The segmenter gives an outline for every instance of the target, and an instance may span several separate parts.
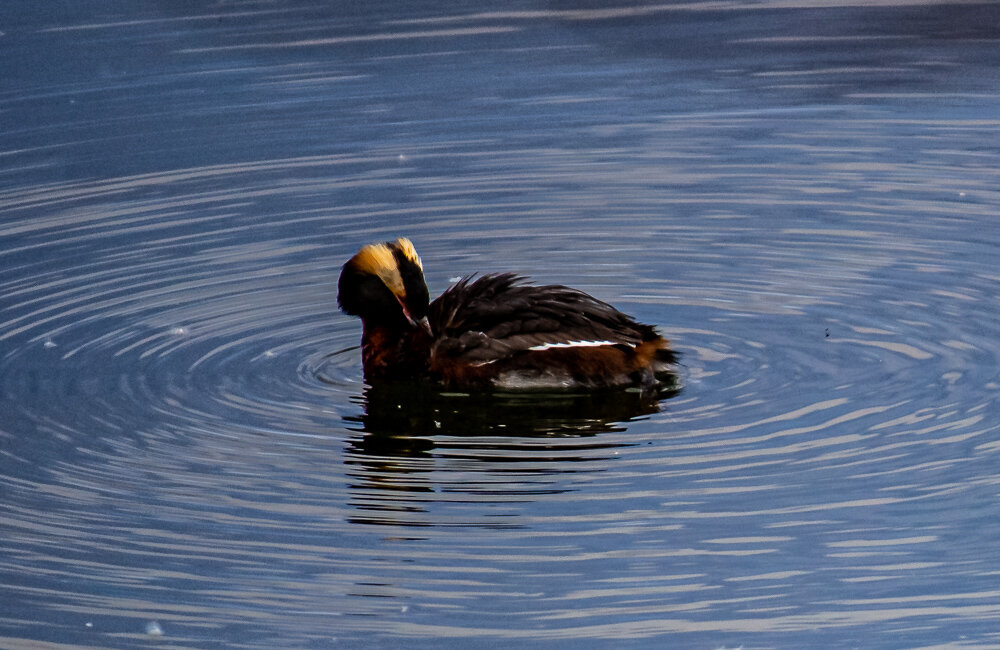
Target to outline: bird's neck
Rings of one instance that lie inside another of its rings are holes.
[[[409,327],[400,328],[369,323],[365,323],[362,339],[362,354],[364,370],[366,379],[411,379],[426,374],[430,356],[430,336],[421,329]]]

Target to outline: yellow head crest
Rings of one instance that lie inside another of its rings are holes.
[[[422,263],[412,243],[408,238],[400,237],[395,241],[395,246],[402,254],[405,258],[410,260],[422,270],[423,270]]]
[[[396,260],[391,249],[385,243],[366,245],[355,255],[351,262],[359,271],[378,276],[393,294],[401,297],[405,295],[403,283]]]
[[[399,238],[394,242],[371,244],[364,247],[355,255],[351,262],[359,271],[378,276],[394,295],[405,299],[406,293],[396,254],[413,263],[422,271],[422,264],[411,241],[406,238]]]

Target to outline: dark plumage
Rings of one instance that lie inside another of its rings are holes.
[[[637,384],[646,388],[655,384],[657,374],[670,371],[677,358],[654,327],[639,323],[615,308],[580,291],[559,285],[534,286],[512,273],[463,278],[430,303],[420,261],[410,241],[402,237],[396,241],[366,246],[344,265],[339,283],[338,303],[346,313],[359,316],[363,322],[362,351],[365,375],[369,382],[387,379],[425,379],[456,387],[509,388],[598,387]]]

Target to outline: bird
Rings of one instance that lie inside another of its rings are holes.
[[[338,283],[338,305],[345,314],[360,317],[363,329],[361,347],[365,382],[421,381],[461,390],[578,389],[636,386],[645,391],[656,386],[660,376],[673,373],[679,356],[654,326],[642,324],[608,304],[579,290],[560,285],[535,285],[519,274],[506,272],[466,276],[453,284],[431,302],[421,261],[411,240],[402,238],[365,245],[343,265]]]

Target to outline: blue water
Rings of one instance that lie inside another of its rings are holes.
[[[0,605],[1,647],[383,647],[978,648],[1000,646],[998,288],[1000,240],[1000,10],[995,4],[738,3],[453,3],[83,2],[8,2],[0,10]],[[416,243],[434,296],[463,274],[509,270],[583,289],[662,329],[683,355],[682,389],[651,405],[631,394],[473,397],[422,390],[387,394],[366,389],[360,369],[360,323],[336,310],[339,266],[364,243],[403,235]]]

